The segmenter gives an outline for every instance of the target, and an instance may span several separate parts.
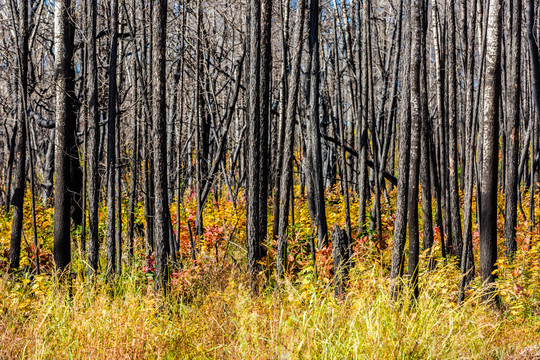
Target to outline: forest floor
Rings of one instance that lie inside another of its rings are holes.
[[[420,265],[420,295],[417,302],[411,302],[405,285],[402,297],[394,304],[389,299],[389,275],[394,203],[383,204],[383,236],[389,247],[378,252],[369,236],[354,238],[354,263],[346,296],[337,300],[333,294],[331,249],[319,250],[315,268],[310,260],[309,241],[311,226],[305,198],[295,200],[294,224],[291,228],[286,281],[280,292],[275,292],[273,274],[260,274],[266,284],[257,296],[252,295],[245,278],[245,216],[242,196],[234,204],[229,200],[209,201],[205,213],[205,235],[195,261],[190,260],[189,233],[186,223],[194,220],[195,198],[188,195],[180,209],[182,270],[174,271],[167,297],[157,296],[153,290],[153,259],[142,255],[143,237],[136,238],[135,258],[123,261],[123,273],[107,283],[103,271],[93,280],[84,277],[78,242],[73,242],[72,287],[61,284],[52,276],[52,259],[53,209],[38,208],[38,234],[42,275],[6,274],[11,224],[9,214],[0,218],[0,339],[0,358],[91,359],[116,359],[159,358],[182,359],[534,359],[540,359],[540,244],[537,230],[529,233],[527,220],[521,214],[518,229],[518,252],[512,264],[504,258],[503,219],[499,217],[499,257],[497,286],[502,302],[500,311],[487,307],[480,301],[478,275],[463,304],[457,304],[459,273],[455,258],[441,258],[439,234],[436,238],[437,267],[432,271],[427,270],[426,252],[422,253]],[[327,193],[328,224],[345,226],[344,210],[337,191]],[[34,269],[31,224],[29,218],[24,224],[23,266]],[[269,270],[275,267],[275,244],[267,244],[269,256],[265,260]],[[475,260],[478,265],[478,234],[476,223],[474,231]],[[142,206],[137,209],[136,222],[143,223]],[[171,205],[172,218],[176,220],[176,207]],[[358,211],[357,205],[351,209],[354,220]],[[74,229],[73,238],[80,237],[80,229]],[[104,225],[100,225],[100,234],[105,235]],[[100,223],[105,224],[105,208]]]

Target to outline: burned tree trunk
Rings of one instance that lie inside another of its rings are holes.
[[[70,22],[71,0],[55,1],[54,27],[55,70],[56,120],[55,154],[54,227],[54,258],[57,270],[61,272],[66,270],[71,260],[70,222],[71,196],[69,185],[71,173],[71,160],[69,154],[71,154],[75,145],[75,119],[71,116],[72,96],[70,63],[73,49],[73,28]]]
[[[270,110],[271,96],[270,88],[271,82],[271,61],[272,57],[271,48],[271,40],[272,0],[261,0],[261,20],[260,33],[261,55],[260,64],[260,85],[259,89],[260,97],[260,124],[259,163],[259,237],[260,241],[266,240],[267,232],[267,216],[269,177],[269,126],[271,114]]]
[[[474,261],[472,237],[472,204],[474,180],[474,154],[476,139],[476,114],[473,103],[474,93],[474,52],[476,17],[476,1],[474,1],[471,10],[472,14],[471,19],[472,28],[469,32],[466,20],[464,22],[464,35],[466,36],[467,56],[467,80],[466,84],[467,88],[466,101],[466,139],[465,156],[464,199],[463,245],[461,259],[461,277],[458,301],[463,301],[467,287],[474,276]],[[464,14],[468,12],[465,7]],[[462,2],[465,6],[468,2]]]
[[[250,0],[249,47],[249,72],[248,99],[249,107],[247,125],[248,132],[247,143],[247,182],[246,201],[247,265],[247,269],[252,291],[257,292],[257,276],[260,266],[258,262],[262,257],[261,241],[259,225],[261,208],[259,195],[260,187],[260,178],[258,173],[260,168],[260,160],[259,155],[261,140],[261,136],[260,99],[260,50],[261,18],[261,4],[260,0]]]
[[[21,242],[23,219],[23,210],[26,182],[27,134],[26,108],[27,96],[28,52],[28,5],[26,1],[19,1],[19,34],[21,37],[19,44],[18,54],[19,76],[17,119],[19,129],[17,133],[16,142],[16,164],[14,176],[13,191],[13,211],[12,228],[10,248],[10,269],[18,269],[20,261]]]
[[[88,101],[87,125],[88,133],[88,202],[89,234],[89,247],[88,260],[91,272],[96,272],[98,269],[99,253],[98,217],[99,205],[99,175],[98,171],[99,157],[98,153],[100,132],[99,121],[98,96],[97,59],[96,33],[97,21],[97,0],[90,0],[87,9],[89,35],[87,51],[88,61],[87,81]]]
[[[167,0],[154,0],[154,10],[153,25],[154,29],[152,50],[154,63],[152,81],[154,90],[153,103],[153,134],[155,198],[155,236],[156,258],[156,290],[160,289],[164,290],[168,280],[167,265],[167,254],[168,250],[173,253],[175,249],[170,249],[169,238],[170,217],[168,201],[167,164],[166,141],[165,135],[166,131],[166,81],[165,68],[166,38]]]
[[[507,145],[506,168],[505,191],[505,233],[506,255],[512,258],[517,249],[516,238],[518,193],[519,187],[518,171],[519,161],[520,128],[521,86],[521,19],[522,7],[521,0],[512,0],[512,20],[511,51],[510,76],[508,90],[508,115],[506,120]]]
[[[404,252],[406,240],[407,228],[407,218],[409,185],[409,172],[411,145],[411,112],[410,107],[400,115],[398,147],[399,152],[398,159],[398,168],[399,174],[397,187],[396,210],[396,215],[394,225],[394,233],[392,253],[391,271],[390,276],[392,282],[390,291],[393,300],[397,299],[400,289],[400,279],[403,274],[404,268]],[[407,104],[407,99],[402,102]],[[409,80],[405,78],[406,84]]]
[[[461,225],[461,218],[459,205],[458,166],[458,134],[457,119],[458,115],[457,100],[457,83],[456,74],[457,70],[456,55],[456,36],[455,13],[454,0],[450,0],[448,12],[450,18],[449,31],[450,35],[448,53],[448,65],[447,69],[448,75],[448,130],[448,144],[447,148],[448,162],[448,171],[449,217],[450,221],[449,228],[451,235],[446,242],[453,245],[451,250],[456,256],[461,257],[462,238]]]
[[[322,248],[328,243],[327,234],[327,225],[325,207],[324,190],[322,174],[321,138],[320,134],[319,113],[320,73],[319,44],[319,17],[320,13],[318,0],[310,0],[309,11],[310,16],[309,21],[310,26],[309,35],[309,53],[311,60],[311,67],[309,96],[310,100],[308,121],[307,134],[310,139],[307,149],[307,155],[310,171],[308,175],[311,179],[314,209],[315,214],[312,214],[312,220],[317,228],[318,247]]]
[[[420,77],[421,73],[422,27],[421,17],[422,9],[422,3],[418,0],[413,0],[412,4],[411,21],[411,44],[410,97],[411,119],[410,160],[408,191],[409,241],[409,255],[408,272],[412,295],[416,299],[418,295],[419,236],[418,221],[418,205],[417,201],[418,195],[419,166],[420,162],[420,130],[422,122],[422,113],[421,84]]]
[[[499,141],[498,140],[499,129],[500,67],[501,23],[501,0],[491,0],[488,14],[485,76],[484,99],[483,141],[482,155],[483,159],[480,189],[481,202],[479,215],[480,223],[480,256],[481,278],[484,290],[483,301],[491,301],[495,295],[495,276],[494,272],[497,255],[497,182]]]
[[[349,248],[350,244],[348,234],[342,229],[336,225],[333,230],[331,241],[332,245],[332,254],[334,261],[334,292],[336,297],[342,296],[345,293],[348,282],[348,277],[350,265],[349,252]]]
[[[108,138],[107,145],[107,276],[109,277],[113,275],[115,263],[116,251],[116,210],[116,206],[120,206],[120,204],[115,204],[116,173],[117,172],[116,163],[116,139],[117,117],[117,62],[118,40],[118,0],[111,1],[111,34],[109,70],[108,126],[107,134]]]
[[[279,218],[277,219],[279,223],[278,230],[278,244],[276,264],[276,277],[279,281],[284,273],[284,264],[286,257],[286,248],[289,208],[289,203],[292,193],[293,166],[295,126],[295,115],[298,98],[302,45],[303,28],[305,12],[305,0],[299,0],[298,7],[297,20],[293,36],[293,44],[292,53],[293,57],[291,66],[292,66],[289,84],[290,84],[288,95],[286,115],[284,120],[285,124],[285,134],[283,149],[282,171],[280,181]]]

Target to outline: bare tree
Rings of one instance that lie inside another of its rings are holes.
[[[108,113],[107,139],[107,277],[112,276],[115,270],[116,245],[116,226],[121,224],[116,224],[116,206],[121,206],[121,204],[115,204],[116,190],[115,192],[116,184],[115,178],[117,170],[116,165],[116,138],[117,116],[117,100],[118,96],[117,81],[118,34],[118,0],[113,0],[110,5],[111,15],[110,41],[109,80]]]
[[[512,60],[510,64],[510,85],[508,88],[508,114],[506,122],[507,144],[505,191],[505,226],[506,252],[507,256],[513,257],[517,247],[516,242],[517,210],[519,185],[518,180],[520,133],[521,79],[521,23],[522,5],[521,0],[512,0],[511,56]]]
[[[411,107],[400,115],[399,127],[398,150],[398,168],[399,174],[397,187],[396,210],[396,215],[394,225],[394,237],[393,241],[391,269],[390,277],[392,281],[391,286],[391,295],[393,299],[397,298],[400,288],[400,279],[404,270],[404,252],[406,241],[409,186],[409,179],[411,152],[411,119],[413,102],[410,101]],[[419,66],[419,61],[411,61],[412,67],[410,74],[410,81],[407,77],[405,81],[413,82],[416,78],[414,68]],[[402,101],[406,103],[410,96],[406,96]],[[421,55],[414,52],[411,50],[411,55]],[[421,104],[413,104],[416,106]]]
[[[284,263],[286,258],[287,238],[287,230],[289,222],[289,207],[292,190],[294,145],[295,127],[295,115],[298,99],[298,95],[300,71],[302,47],[303,41],[302,41],[305,11],[305,0],[300,0],[297,7],[296,24],[294,30],[293,37],[291,71],[289,84],[287,106],[285,118],[285,134],[283,148],[283,155],[280,183],[279,216],[278,220],[279,224],[278,231],[278,246],[276,264],[276,276],[279,281],[284,273]]]
[[[321,248],[328,244],[328,231],[327,226],[322,173],[321,143],[319,111],[320,78],[319,39],[319,21],[320,13],[318,0],[310,0],[309,7],[309,45],[310,63],[309,114],[307,124],[307,159],[309,168],[308,181],[311,189],[308,191],[311,195],[314,206],[311,216],[313,223],[317,226],[318,247]]]
[[[16,164],[13,183],[13,208],[12,229],[10,247],[10,269],[17,269],[20,264],[21,243],[22,229],[24,213],[23,209],[24,205],[25,187],[26,183],[27,135],[27,122],[26,118],[27,112],[26,103],[27,105],[28,69],[28,5],[26,1],[20,1],[18,11],[19,21],[18,32],[19,36],[18,43],[18,59],[17,57],[19,79],[17,111],[17,124],[18,128],[16,140],[16,148],[15,150]]]
[[[417,0],[412,3],[411,16],[411,24],[410,28],[411,34],[410,58],[411,62],[410,79],[410,96],[411,128],[410,151],[410,160],[408,192],[408,206],[409,254],[408,273],[413,297],[417,298],[419,293],[418,286],[419,244],[418,215],[418,204],[416,200],[418,198],[420,151],[420,134],[422,122],[422,118],[421,81],[420,81],[422,58],[422,32],[423,28],[420,15],[422,14],[422,4]]]
[[[98,94],[97,44],[96,43],[97,17],[97,0],[90,0],[88,3],[87,16],[88,40],[87,52],[88,60],[87,82],[88,106],[87,118],[88,140],[88,207],[89,229],[89,246],[88,261],[91,271],[95,272],[98,270],[99,250],[98,224],[99,220],[98,214],[99,208],[99,178],[98,167],[99,163],[98,152],[100,132],[99,121]]]
[[[56,266],[59,271],[65,271],[70,263],[71,257],[70,225],[71,193],[69,189],[69,181],[71,174],[71,155],[75,146],[75,134],[76,128],[71,109],[73,92],[72,83],[73,72],[70,65],[73,52],[73,27],[70,21],[71,0],[55,1],[54,20],[54,32],[55,68],[56,118],[55,155],[55,176],[54,199],[55,208],[54,219],[54,258]]]
[[[258,262],[262,257],[261,241],[260,220],[260,212],[261,208],[259,195],[260,187],[260,178],[258,173],[260,168],[260,158],[258,153],[261,146],[261,131],[260,104],[261,100],[260,93],[260,64],[261,6],[260,0],[251,0],[249,6],[250,11],[249,34],[249,72],[248,99],[249,107],[247,128],[248,126],[248,136],[246,140],[247,150],[247,191],[246,195],[247,237],[247,269],[251,284],[252,290],[256,292],[257,286],[256,277],[260,266]]]
[[[154,162],[155,202],[155,233],[156,255],[156,289],[165,289],[168,280],[167,265],[167,253],[172,250],[169,247],[169,237],[170,215],[168,203],[167,164],[166,140],[164,136],[166,129],[166,81],[165,70],[167,6],[167,0],[154,0],[154,11],[152,24],[154,29],[153,38],[153,79],[152,83],[154,90],[152,113],[153,123]]]
[[[501,13],[501,0],[491,0],[488,11],[488,16],[486,44],[486,56],[484,97],[483,120],[483,145],[482,152],[483,162],[480,189],[481,204],[479,213],[480,223],[480,258],[481,278],[484,289],[483,299],[487,301],[495,297],[494,288],[495,274],[493,273],[497,256],[497,204],[498,140],[499,121],[500,75]]]

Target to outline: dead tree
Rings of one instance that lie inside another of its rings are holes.
[[[334,292],[336,297],[342,296],[345,292],[348,285],[348,277],[350,265],[349,252],[350,243],[349,238],[346,232],[338,226],[336,225],[333,230],[331,241],[332,245],[332,254],[334,261]]]
[[[480,223],[480,264],[481,276],[484,292],[483,297],[484,301],[491,301],[495,296],[495,276],[494,272],[497,255],[497,187],[498,157],[499,143],[498,138],[499,130],[500,66],[501,24],[501,16],[502,0],[491,0],[488,11],[486,47],[485,85],[484,90],[483,139],[482,155],[483,159],[480,192],[481,203],[479,215]]]

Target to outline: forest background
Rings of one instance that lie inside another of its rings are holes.
[[[330,0],[169,1],[99,0],[0,0],[0,211],[0,293],[1,358],[500,358],[525,359],[539,357],[540,322],[539,164],[540,64],[540,5],[533,0],[384,0],[357,2]]]

